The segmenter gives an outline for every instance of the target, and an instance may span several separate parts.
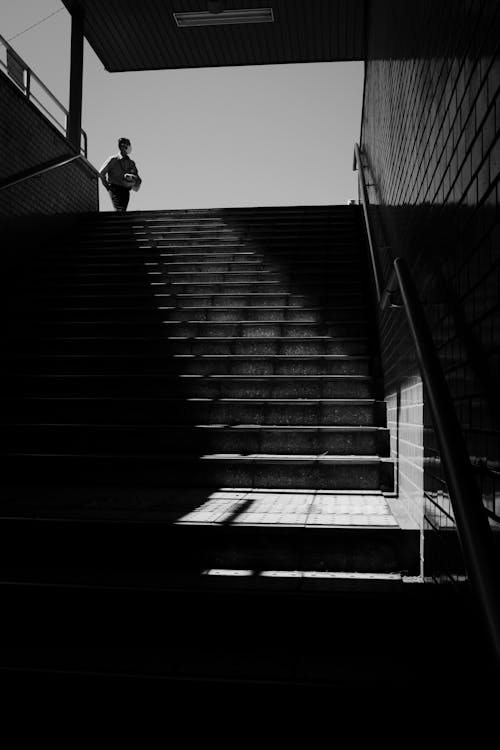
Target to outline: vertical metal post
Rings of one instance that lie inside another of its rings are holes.
[[[82,113],[83,68],[84,15],[82,11],[79,9],[72,12],[71,39],[70,95],[69,102],[69,115],[67,125],[67,139],[76,152],[80,153]]]

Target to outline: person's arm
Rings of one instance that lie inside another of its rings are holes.
[[[108,180],[106,178],[108,174],[110,165],[113,158],[114,157],[110,157],[105,163],[99,172],[99,176],[104,187],[109,191],[110,188]]]
[[[127,171],[127,174],[132,175],[133,175],[139,179],[138,170],[135,162],[131,160],[130,161],[130,165]]]
[[[138,173],[137,167],[134,161],[131,160],[130,166],[127,175],[133,175],[134,179],[133,180],[133,184],[132,189],[136,191],[138,190],[142,182],[142,180]]]
[[[137,187],[141,185],[142,181],[141,177],[139,175],[137,168],[135,168],[135,176],[136,174],[135,186]]]
[[[142,180],[140,176],[139,175],[137,167],[135,163],[135,161],[133,165],[134,167],[134,172],[136,176],[136,186],[139,186],[142,182]]]

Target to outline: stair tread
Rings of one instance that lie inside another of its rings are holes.
[[[333,432],[337,433],[352,432],[377,432],[388,431],[387,427],[364,425],[343,426],[333,425],[272,425],[236,424],[229,426],[225,424],[196,424],[190,425],[170,423],[161,424],[157,423],[143,423],[139,425],[135,423],[103,423],[81,422],[64,423],[46,422],[3,422],[3,427],[22,427],[37,428],[54,427],[73,428],[90,427],[101,430],[111,428],[127,429],[140,431],[147,430],[163,430],[166,426],[170,430],[191,432],[196,429],[207,430],[226,431],[230,433],[237,431],[253,431],[305,432],[309,433],[318,432]]]
[[[104,231],[107,233],[120,236],[124,234],[128,235],[132,229],[135,233],[142,234],[158,231],[171,231],[178,228],[182,231],[200,229],[204,231],[224,231],[228,232],[245,231],[230,227],[221,219],[210,219],[211,223],[201,224],[199,219],[183,219],[179,217],[174,219],[175,223],[170,223],[166,220],[160,219],[150,219],[140,225],[134,225],[128,229],[117,227],[113,228],[102,226],[107,222],[102,222],[93,229],[91,225],[84,226],[85,236],[100,234]],[[330,218],[319,222],[315,220],[310,227],[304,225],[303,220],[299,221],[297,219],[277,221],[273,221],[273,225],[297,226],[305,231],[310,230],[320,231],[324,226],[330,229],[332,225],[338,228],[349,228],[353,226],[352,220],[346,219],[336,219]],[[253,226],[268,227],[268,225],[261,221]],[[273,227],[268,228],[272,231]]]
[[[205,328],[210,326],[296,326],[303,329],[307,326],[313,326],[317,327],[331,325],[338,325],[339,323],[352,322],[341,320],[323,320],[320,322],[304,320],[178,320],[167,318],[162,318],[151,322],[152,325],[180,326],[187,325],[197,325]],[[61,325],[85,325],[90,324],[94,325],[98,324],[107,325],[121,325],[128,326],[136,323],[141,325],[145,324],[149,321],[133,321],[120,319],[116,320],[63,320],[53,319],[45,320],[42,318],[38,318],[36,324],[50,325],[54,324]],[[364,309],[361,307],[345,307],[344,310],[359,310]],[[356,322],[360,322],[358,318]]]
[[[196,593],[201,589],[219,591],[226,588],[251,591],[260,590],[285,591],[317,590],[330,591],[380,591],[397,595],[406,592],[405,587],[416,585],[423,587],[432,585],[419,580],[414,580],[400,572],[390,573],[351,573],[344,571],[298,570],[262,570],[257,577],[252,570],[224,568],[212,568],[202,572],[192,571],[162,571],[159,577],[154,576],[152,571],[148,571],[151,576],[147,584],[130,580],[130,573],[117,570],[108,570],[104,583],[102,574],[96,575],[96,571],[90,567],[81,571],[77,582],[72,579],[74,573],[62,570],[50,571],[49,575],[43,570],[29,570],[21,577],[22,584],[64,587],[83,588],[90,586],[95,590],[113,590],[117,588],[129,591],[142,591],[145,587],[166,592],[179,589]],[[354,526],[359,529],[364,527]]]
[[[328,248],[320,251],[308,248],[307,260],[303,259],[303,252],[290,248],[286,255],[267,256],[265,252],[257,248],[245,250],[228,248],[224,251],[197,252],[197,248],[186,248],[186,252],[163,252],[168,248],[140,247],[141,252],[137,252],[136,248],[128,250],[121,249],[114,252],[108,252],[108,248],[90,248],[81,253],[64,251],[64,253],[48,252],[45,257],[53,262],[62,262],[68,265],[82,261],[89,261],[88,265],[119,265],[123,262],[136,265],[140,262],[154,262],[164,265],[175,262],[180,264],[193,263],[197,264],[222,262],[237,265],[261,264],[267,261],[273,264],[282,263],[296,265],[309,265],[313,262],[331,265],[337,263],[342,264],[351,259],[359,261],[358,253],[351,250],[336,248],[333,255],[327,256]],[[175,261],[163,261],[164,258],[179,259]],[[192,260],[181,260],[185,256]]]
[[[367,342],[369,339],[365,336],[335,336],[307,337],[307,339],[300,337],[254,337],[243,340],[256,341],[279,341],[283,340],[290,341],[309,341],[313,339],[327,340],[333,343],[346,342]],[[102,336],[78,337],[78,340],[103,340],[131,342],[138,341],[162,342],[170,340],[171,337],[154,336]],[[227,356],[236,357],[260,357],[264,358],[279,357],[287,357],[294,358],[296,355],[278,355],[274,354],[264,355],[241,355],[233,354],[229,355],[221,354],[172,354],[173,357],[223,357]],[[218,337],[184,337],[185,340],[195,340],[199,338],[203,340],[225,341],[228,340],[242,340],[240,337]],[[60,340],[61,341],[73,340],[77,337],[70,337],[62,336],[50,337],[44,336],[36,339],[38,341]],[[338,355],[318,354],[309,355],[297,354],[296,357],[332,357]],[[46,356],[71,356],[69,355],[51,355],[47,354]],[[99,354],[89,355],[90,356],[106,356]],[[73,355],[76,356],[88,356],[86,355]]]
[[[232,360],[269,361],[318,361],[342,361],[354,359],[364,360],[369,359],[370,355],[326,354],[316,354],[280,355],[276,354],[262,355],[227,354],[156,354],[148,356],[160,359],[188,361],[189,360],[197,360],[206,361],[211,360],[220,361],[228,359]],[[144,355],[135,353],[129,354],[80,354],[68,353],[58,354],[54,353],[32,354],[21,353],[15,355],[16,359],[57,359],[61,358],[76,359],[95,359],[110,358],[143,359]],[[365,339],[334,339],[339,340],[359,341]]]
[[[7,456],[72,457],[78,458],[85,457],[102,459],[109,458],[119,458],[126,461],[134,458],[149,459],[153,460],[160,459],[164,461],[175,463],[214,460],[218,461],[223,460],[238,463],[248,463],[257,461],[265,463],[288,464],[297,464],[312,463],[346,465],[358,464],[367,465],[386,463],[392,463],[392,458],[375,455],[338,455],[304,454],[299,455],[255,453],[251,454],[219,453],[200,455],[196,453],[188,454],[140,453],[127,454],[119,453],[94,453],[90,452],[80,453],[69,452],[23,451],[10,451],[0,451],[0,455]]]
[[[191,319],[181,319],[159,318],[151,322],[155,324],[168,325],[174,327],[188,324],[195,325],[199,325],[205,327],[213,325],[223,325],[232,326],[239,325],[244,326],[255,325],[278,326],[316,327],[328,325],[333,325],[348,322],[363,322],[364,319],[359,317],[348,321],[332,319],[319,321],[287,320],[260,320],[240,319],[232,321],[203,320]],[[103,324],[114,323],[126,325],[130,325],[131,321],[121,319],[113,320],[101,320],[99,319],[88,321],[65,319],[66,320],[50,319],[46,320],[38,318],[36,322],[40,322],[46,324],[56,323],[61,324],[74,324],[103,323]],[[357,310],[365,310],[364,306],[347,307],[338,309]],[[161,313],[160,309],[150,311]],[[135,321],[141,324],[142,321]]]
[[[168,336],[151,338],[152,337],[136,337],[134,339],[144,341],[211,341],[215,342],[226,341],[234,341],[251,343],[254,342],[271,342],[301,343],[321,341],[330,341],[334,344],[338,339],[331,336],[224,336]],[[41,341],[115,341],[119,340],[128,341],[133,341],[134,337],[130,336],[44,336],[39,339]],[[353,325],[361,323],[364,321],[347,321],[346,324]]]
[[[76,279],[95,276],[101,276],[105,281],[115,275],[132,277],[138,275],[140,280],[150,276],[159,275],[177,280],[178,276],[192,276],[202,279],[216,275],[225,276],[233,283],[232,276],[244,277],[258,282],[261,277],[279,277],[287,281],[290,277],[314,279],[321,275],[329,278],[340,274],[344,277],[358,278],[359,262],[356,258],[351,261],[326,265],[320,270],[311,269],[311,263],[307,264],[307,271],[298,265],[289,266],[285,269],[263,267],[263,263],[236,263],[232,261],[207,262],[204,269],[199,261],[187,261],[174,268],[167,262],[117,263],[87,263],[83,265],[74,263],[61,263],[57,259],[57,267],[50,269],[37,269],[33,263],[30,272],[36,271],[38,278],[48,281],[59,279]],[[215,265],[226,265],[230,268],[208,268]],[[196,268],[183,268],[178,266],[199,266]]]
[[[355,284],[357,288],[361,288],[361,283],[357,276],[356,279],[347,281],[345,279],[333,281],[326,279],[312,283],[308,282],[308,288],[313,287],[345,288],[347,286]],[[109,280],[98,282],[80,282],[77,286],[90,286],[101,287],[118,286],[122,288],[127,285],[130,288],[145,288],[146,279],[138,279],[135,284],[128,282],[125,286],[122,281],[117,281],[113,282]],[[227,286],[234,286],[245,288],[260,285],[271,287],[284,283],[277,279],[276,280],[256,281],[232,281],[230,284],[226,282]],[[172,287],[185,285],[196,286],[206,286],[206,283],[199,281],[182,282],[178,281],[166,282],[168,281],[148,281],[149,286],[157,286]],[[302,296],[306,293],[283,291],[275,294],[287,294],[298,296]],[[61,284],[51,283],[52,288],[66,288]],[[218,292],[218,294],[232,295],[234,292]],[[150,275],[159,276],[161,272],[152,272]],[[224,285],[225,282],[210,282],[213,284]],[[215,290],[209,294],[217,294]],[[250,294],[251,290],[243,293]],[[94,275],[101,277],[100,273]],[[261,292],[253,292],[256,294],[261,294]],[[45,284],[47,287],[48,283],[46,280]],[[132,277],[136,274],[129,274]]]
[[[307,407],[312,404],[365,405],[386,402],[371,398],[284,398],[264,398],[260,397],[250,398],[239,398],[219,397],[215,398],[205,397],[123,396],[65,396],[51,395],[49,396],[25,396],[19,397],[22,401],[39,400],[43,401],[51,400],[103,401],[107,402],[120,401],[144,401],[176,403],[197,402],[235,403],[256,404],[264,403],[279,404],[290,404]],[[4,398],[0,397],[0,402],[4,400],[11,404],[12,396]]]
[[[21,376],[25,378],[42,379],[62,379],[81,378],[86,379],[109,378],[113,379],[128,378],[132,379],[147,378],[159,378],[166,380],[184,379],[189,380],[207,380],[234,381],[238,382],[247,380],[252,381],[283,381],[287,380],[311,382],[318,380],[324,381],[353,380],[371,380],[372,376],[359,374],[319,375],[303,375],[271,374],[267,375],[239,374],[171,373],[150,373],[146,371],[142,373],[82,373],[25,373],[21,372],[9,373],[1,377]]]
[[[57,311],[65,310],[75,312],[127,311],[134,312],[139,312],[143,310],[150,312],[169,310],[198,311],[212,309],[205,306],[185,306],[181,308],[174,306],[167,306],[157,305],[154,309],[149,306],[141,308],[132,306],[86,307],[69,306],[64,304],[59,305],[55,305],[45,309]],[[216,310],[222,312],[226,312],[234,310],[269,311],[273,310],[286,311],[299,311],[303,313],[312,312],[322,312],[335,306],[298,307],[286,305],[262,306],[249,306],[241,305],[239,306],[217,306]],[[364,308],[364,305],[342,305],[341,309],[356,309]],[[261,320],[254,320],[245,319],[240,322],[262,322]],[[28,308],[25,305],[22,309],[35,310],[39,308],[34,306]],[[316,321],[282,321],[285,322],[299,322],[310,323]],[[182,322],[199,322],[196,320],[194,321],[186,320]],[[271,320],[267,322],[277,322]],[[231,322],[238,322],[240,321],[228,321]]]
[[[119,261],[112,255],[107,256],[100,253],[90,256],[86,253],[80,256],[71,255],[57,256],[58,262],[58,268],[65,267],[78,268],[82,266],[96,268],[114,268],[122,266],[128,266],[144,268],[158,266],[165,268],[178,268],[182,266],[198,266],[202,268],[219,264],[234,267],[241,267],[248,271],[260,268],[267,273],[276,273],[276,269],[263,267],[266,261],[273,265],[277,262],[263,256],[259,257],[253,252],[248,252],[249,257],[242,260],[216,260],[217,255],[213,253],[200,255],[200,260],[178,260],[184,255],[191,258],[196,253],[162,253],[146,256],[142,253],[141,255],[127,255]],[[356,263],[360,261],[351,253],[345,258],[331,257],[322,261],[321,266],[326,267]],[[286,266],[280,270],[286,271],[302,265],[311,266],[311,259],[304,260],[301,255],[299,260],[287,261]],[[46,260],[55,256],[47,255],[40,263],[40,267],[46,266]],[[235,255],[233,253],[219,253],[222,257]],[[162,258],[176,258],[176,260],[162,260]],[[110,261],[115,258],[114,262]]]
[[[275,297],[287,297],[292,300],[300,300],[308,295],[291,292],[226,292],[194,293],[196,292],[175,294],[156,292],[151,293],[151,290],[145,290],[141,292],[105,293],[87,293],[83,294],[77,293],[68,296],[72,299],[89,298],[125,298],[137,299],[174,298],[188,299],[205,298],[216,298],[229,297],[236,298],[240,297],[244,299],[258,297],[267,299],[271,299]],[[39,293],[33,295],[34,298],[43,298],[48,297],[53,298],[52,294],[43,296]],[[337,295],[351,295],[351,292],[338,292]],[[166,284],[160,283],[159,286],[169,286]],[[289,304],[288,307],[296,307]],[[296,309],[302,309],[298,305]]]

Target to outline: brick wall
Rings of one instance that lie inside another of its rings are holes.
[[[390,258],[401,254],[409,262],[427,314],[473,463],[482,467],[478,474],[486,505],[500,513],[500,487],[495,487],[495,470],[500,468],[500,231],[500,5],[494,0],[423,0],[405,3],[394,0],[372,0],[369,4],[366,70],[361,141],[378,244],[389,247],[381,250],[382,264],[386,272]],[[412,516],[425,530],[440,529],[440,533],[426,533],[428,565],[436,570],[445,563],[430,553],[455,535],[452,511],[405,319],[401,309],[391,308],[379,317],[386,393],[394,454],[399,447],[398,489]]]
[[[23,171],[60,156],[71,156],[72,152],[65,138],[1,71],[0,74],[0,140],[2,152],[0,163],[0,182]],[[38,177],[29,179],[11,188],[0,191],[0,216],[94,211],[98,210],[98,195],[97,174],[91,166],[82,162],[75,162]]]

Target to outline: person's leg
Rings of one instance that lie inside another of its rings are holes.
[[[123,212],[126,211],[128,204],[130,195],[128,189],[120,186],[114,185],[110,185],[110,196],[115,210]]]
[[[129,203],[130,195],[130,190],[127,188],[123,188],[123,200],[122,198],[123,211],[126,211]]]

